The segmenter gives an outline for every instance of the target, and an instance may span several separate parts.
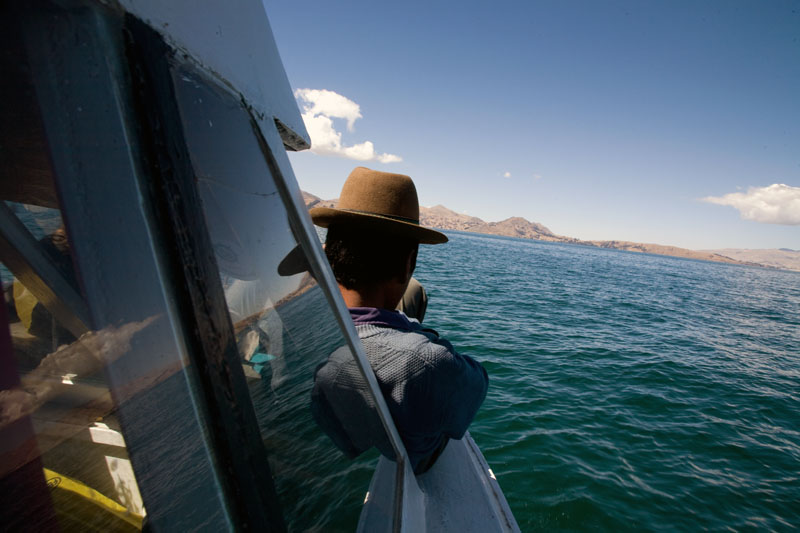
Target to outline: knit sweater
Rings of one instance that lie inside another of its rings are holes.
[[[351,313],[366,354],[408,454],[413,467],[436,450],[446,438],[461,439],[485,397],[489,379],[484,368],[471,357],[458,353],[449,342],[399,312],[372,308],[352,308]],[[312,396],[312,412],[319,425],[348,456],[353,458],[374,445],[386,456],[393,459],[394,454],[375,410],[374,404],[352,356],[346,348],[340,348],[317,368]]]

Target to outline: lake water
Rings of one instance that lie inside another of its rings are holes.
[[[800,526],[800,273],[778,271],[562,244],[449,232],[450,244],[421,247],[416,275],[431,297],[425,322],[453,342],[459,350],[481,361],[490,373],[490,392],[470,430],[492,467],[523,532],[538,529],[632,531],[791,529]]]

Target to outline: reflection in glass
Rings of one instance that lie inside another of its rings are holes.
[[[181,115],[206,219],[249,388],[289,530],[354,530],[377,455],[374,450],[356,461],[347,460],[312,420],[310,405],[314,371],[333,351],[348,349],[321,289],[302,265],[308,263],[298,245],[249,116],[236,101],[187,69],[178,69],[173,74]]]
[[[177,320],[170,318],[168,289],[161,283],[137,185],[130,172],[133,161],[126,154],[129,130],[122,131],[109,101],[125,92],[120,85],[111,87],[105,61],[91,62],[86,55],[97,53],[112,64],[116,41],[100,47],[94,32],[103,14],[82,6],[73,12],[60,5],[32,5],[3,3],[0,16],[0,118],[0,273],[4,298],[0,316],[0,531],[137,531],[148,525],[171,524],[175,530],[187,530],[201,522],[212,528],[225,522],[224,512],[192,391],[192,377]]]
[[[18,319],[27,334],[27,344],[39,344],[38,349],[30,350],[20,346],[17,356],[19,363],[27,367],[39,359],[35,352],[44,348],[43,343],[54,352],[61,344],[74,341],[76,336],[63,326],[25,284],[14,277],[4,265],[0,271],[4,288],[8,288],[7,303],[13,303],[12,316]],[[55,270],[55,275],[61,278],[76,293],[79,289],[70,256],[69,245],[59,211],[51,208],[7,202],[8,209],[36,241],[39,252]]]
[[[3,241],[1,273],[5,303],[2,324],[9,334],[2,347],[2,386],[0,390],[0,432],[4,440],[0,474],[4,487],[11,485],[12,493],[4,495],[6,511],[28,522],[20,525],[28,529],[52,527],[56,523],[65,530],[93,528],[116,530],[141,530],[145,511],[103,372],[104,366],[127,353],[132,338],[151,324],[155,318],[94,331],[84,330],[60,320],[70,310],[52,303],[60,291],[51,289],[62,284],[79,295],[79,288],[68,241],[59,210],[33,205],[3,203],[0,224]]]

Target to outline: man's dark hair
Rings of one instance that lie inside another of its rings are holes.
[[[326,239],[325,252],[337,282],[349,289],[357,290],[367,288],[395,278],[402,278],[405,274],[405,263],[409,254],[418,250],[417,240],[367,230],[348,224],[336,224],[329,227]],[[415,266],[416,256],[415,252],[412,267]]]

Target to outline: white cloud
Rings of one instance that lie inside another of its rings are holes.
[[[355,120],[362,118],[360,111],[360,106],[351,100],[333,91],[313,89],[297,89],[294,93],[295,98],[301,101],[302,109],[302,117],[311,139],[311,151],[321,155],[329,155],[364,161],[378,161],[382,163],[389,163],[402,161],[401,157],[393,154],[383,153],[376,153],[373,142],[367,141],[349,146],[342,144],[342,133],[336,130],[333,119],[343,119],[347,121],[347,130],[353,132]]]
[[[300,99],[305,102],[304,111],[313,115],[324,115],[329,117],[346,119],[349,132],[353,130],[355,120],[362,118],[360,111],[360,106],[351,100],[335,92],[327,90],[307,89],[297,89],[294,94],[296,99]]]
[[[510,178],[511,177],[511,173],[507,171],[502,175],[506,178]]]
[[[702,201],[719,205],[731,206],[737,209],[743,219],[764,223],[787,225],[800,225],[800,187],[795,187],[783,184],[775,184],[765,187],[750,187],[745,193],[739,192],[726,194],[720,197],[705,197]]]
[[[534,180],[539,180],[543,177],[539,174],[533,174],[533,176],[532,176]]]

